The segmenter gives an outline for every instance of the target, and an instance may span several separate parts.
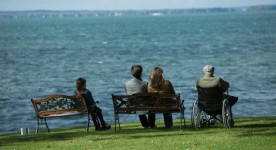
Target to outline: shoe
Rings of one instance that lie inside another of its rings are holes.
[[[95,131],[100,131],[102,129],[100,128],[95,128]]]
[[[167,129],[171,129],[173,127],[171,126],[166,126],[165,128]]]
[[[111,126],[109,125],[104,125],[106,126],[102,127],[102,130],[107,130],[111,129]]]
[[[146,129],[150,128],[147,126],[142,127],[145,129]]]
[[[234,121],[232,118],[230,121],[230,127],[234,127],[235,122]]]
[[[111,125],[106,125],[105,128],[107,129],[111,129]]]
[[[212,125],[215,125],[216,121],[215,119],[212,119],[208,122]]]
[[[150,126],[150,128],[154,129],[158,127],[155,125],[154,126]]]

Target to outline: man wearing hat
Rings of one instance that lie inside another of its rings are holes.
[[[199,86],[203,88],[218,87],[223,91],[226,91],[229,87],[229,83],[225,81],[221,78],[217,77],[214,76],[214,72],[215,68],[211,65],[207,65],[205,66],[204,66],[203,70],[204,76],[198,79],[196,83],[195,89],[197,90],[197,86]]]

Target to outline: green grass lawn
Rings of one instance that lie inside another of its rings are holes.
[[[86,127],[65,128],[59,129],[52,129],[50,134],[44,130],[38,134],[31,132],[30,135],[24,136],[17,134],[8,134],[0,135],[0,149],[6,149],[4,150],[15,149],[73,149],[71,150],[80,149],[104,149],[121,150],[125,149],[130,150],[136,149],[141,150],[191,150],[195,149],[206,150],[229,149],[234,150],[240,149],[261,150],[276,150],[276,116],[274,117],[235,118],[235,127],[231,129],[226,129],[222,127],[222,124],[218,123],[216,125],[195,130],[191,128],[190,120],[186,120],[187,128],[180,131],[179,127],[180,121],[178,120],[174,120],[174,127],[171,129],[165,129],[162,120],[158,121],[157,122],[158,129],[142,129],[139,123],[121,123],[121,130],[114,131],[114,125],[110,131],[94,131],[92,126],[89,132],[86,132]]]

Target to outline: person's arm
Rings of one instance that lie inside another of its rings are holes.
[[[173,86],[169,80],[167,80],[168,88],[169,86],[169,91],[170,93],[168,94],[175,94],[175,91]]]
[[[148,84],[149,86],[148,82],[146,83],[145,92],[148,93]]]
[[[127,92],[126,83],[124,85],[125,93],[128,94]]]
[[[195,89],[196,92],[197,90],[197,88],[199,80],[197,79],[194,89]]]
[[[148,93],[154,93],[155,92],[153,88],[152,88],[150,84],[149,85],[148,83],[147,88]]]

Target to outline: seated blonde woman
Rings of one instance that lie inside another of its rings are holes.
[[[156,67],[152,69],[150,76],[150,84],[148,84],[148,93],[160,93],[171,94],[175,94],[175,91],[170,81],[163,78],[163,69],[159,67]],[[173,121],[172,114],[170,113],[165,113],[163,114],[165,126],[167,128],[171,128],[173,125]]]

